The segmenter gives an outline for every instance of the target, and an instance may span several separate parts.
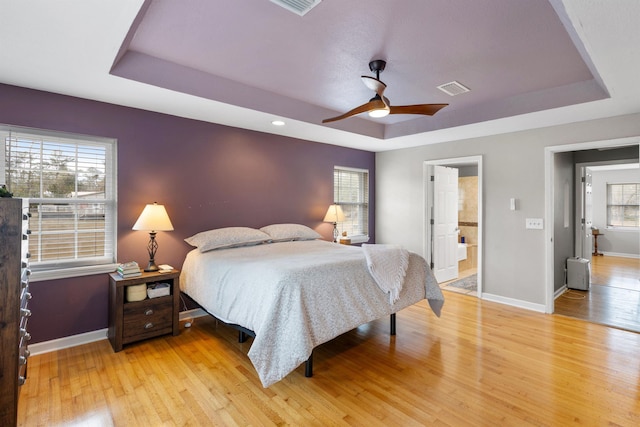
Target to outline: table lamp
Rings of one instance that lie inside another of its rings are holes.
[[[337,242],[338,237],[337,222],[341,222],[345,220],[345,217],[340,205],[334,204],[329,207],[325,216],[323,222],[329,222],[333,223],[333,241]]]
[[[149,261],[148,265],[144,270],[145,272],[158,271],[159,267],[155,263],[155,257],[158,247],[155,237],[157,231],[170,231],[174,230],[173,226],[167,213],[165,207],[154,202],[153,204],[147,204],[134,225],[132,230],[149,231],[150,239],[148,245]]]

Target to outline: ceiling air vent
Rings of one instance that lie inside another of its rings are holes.
[[[455,96],[460,94],[465,93],[470,91],[470,89],[456,81],[446,83],[436,87],[450,96]]]
[[[276,4],[284,8],[301,16],[303,16],[313,8],[319,4],[323,0],[270,0],[271,2]]]

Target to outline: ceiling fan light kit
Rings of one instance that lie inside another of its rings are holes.
[[[388,114],[389,116],[390,110],[388,109],[376,109],[368,112],[368,115],[373,118],[379,118],[386,117]]]
[[[376,95],[366,103],[355,108],[341,115],[332,118],[324,119],[321,123],[327,123],[344,119],[366,112],[370,117],[377,118],[385,117],[390,114],[414,114],[431,116],[449,104],[421,104],[401,106],[392,106],[387,98],[383,95],[387,85],[379,79],[380,73],[386,68],[386,61],[382,60],[374,60],[369,63],[369,68],[377,77],[361,76],[362,81],[368,88],[374,91]]]

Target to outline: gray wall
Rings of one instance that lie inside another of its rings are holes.
[[[575,255],[574,245],[575,211],[574,175],[573,152],[563,152],[554,155],[554,221],[553,225],[554,229],[554,292],[562,288],[565,282],[565,269],[566,259]]]
[[[551,127],[385,152],[376,154],[376,199],[376,231],[377,243],[398,243],[412,251],[422,254],[425,234],[424,219],[423,161],[478,155],[483,157],[484,224],[483,291],[507,301],[512,298],[526,304],[545,305],[545,230],[525,230],[525,218],[545,218],[545,147],[640,136],[640,114],[636,114]],[[518,200],[518,211],[509,211],[509,200],[512,196]]]
[[[640,169],[631,169],[629,170],[618,170],[604,171],[592,170],[593,198],[593,223],[604,235],[598,236],[598,251],[607,254],[634,257],[640,257],[640,230],[634,230],[606,229],[607,193],[607,184],[640,182]]]

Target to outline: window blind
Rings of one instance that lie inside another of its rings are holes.
[[[639,213],[640,207],[640,183],[625,183],[621,184],[607,184],[607,227],[621,227],[640,228],[640,217]]]
[[[369,232],[369,175],[367,170],[339,167],[334,167],[334,203],[341,206],[345,216],[345,221],[337,225],[341,232],[346,231],[348,236],[368,236]]]
[[[115,190],[115,141],[89,137],[61,135],[57,133],[37,130],[6,128],[0,128],[3,143],[2,158],[3,176],[8,189],[17,197],[28,198],[30,215],[29,226],[31,232],[29,250],[31,257],[31,266],[34,271],[77,267],[115,263],[116,215]]]

